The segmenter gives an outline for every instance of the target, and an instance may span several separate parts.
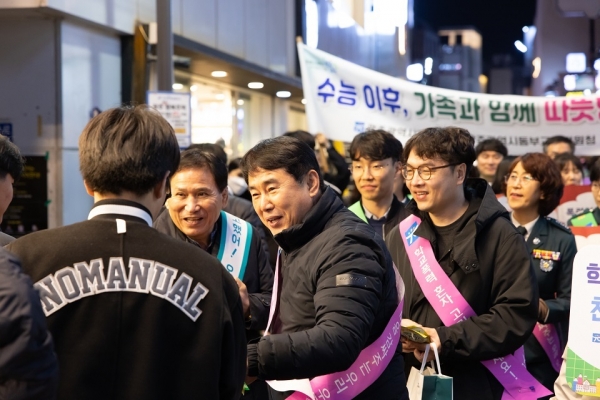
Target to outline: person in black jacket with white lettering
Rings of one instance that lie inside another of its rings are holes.
[[[104,112],[90,120],[80,137],[80,167],[87,192],[94,197],[95,203],[86,221],[63,227],[30,234],[10,244],[9,249],[21,257],[24,269],[32,278],[39,293],[50,330],[54,337],[61,370],[58,397],[68,399],[187,399],[199,396],[212,399],[237,399],[241,393],[246,367],[245,333],[241,301],[235,281],[218,261],[201,250],[156,231],[152,226],[152,218],[157,215],[163,204],[169,175],[179,164],[179,147],[171,126],[157,111],[144,106],[115,108]]]

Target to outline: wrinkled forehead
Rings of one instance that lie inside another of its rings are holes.
[[[253,169],[248,172],[248,185],[250,189],[259,187],[267,184],[274,183],[279,183],[286,182],[290,180],[295,180],[294,177],[282,168],[271,170],[258,167],[258,168]]]

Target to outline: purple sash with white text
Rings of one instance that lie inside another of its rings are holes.
[[[279,391],[296,391],[286,399],[288,400],[315,400],[319,399],[344,400],[352,399],[362,392],[378,379],[387,367],[393,356],[400,341],[400,325],[402,317],[404,290],[404,284],[394,265],[399,303],[382,334],[371,344],[362,350],[356,360],[347,370],[317,377],[310,380],[306,379],[285,381],[266,381],[272,388]],[[270,313],[265,335],[267,335],[274,318],[278,300],[280,257],[278,253],[274,281]]]
[[[417,216],[411,215],[402,221],[399,226],[400,233],[415,277],[422,291],[444,325],[448,326],[477,316],[466,300],[440,266],[436,259],[430,242],[414,234],[421,221]],[[552,394],[549,390],[539,383],[526,369],[523,349],[521,346],[514,354],[480,362],[495,376],[505,389],[502,399],[531,400]]]
[[[537,323],[533,331],[533,334],[542,347],[544,351],[550,360],[552,367],[559,373],[562,363],[562,353],[560,341],[556,327],[552,324],[543,324]]]

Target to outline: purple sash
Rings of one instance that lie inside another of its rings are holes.
[[[404,284],[394,265],[399,300],[399,304],[380,337],[367,347],[363,349],[356,360],[347,370],[317,377],[310,380],[274,381],[266,381],[277,391],[284,385],[286,390],[296,390],[287,400],[319,400],[323,399],[340,400],[348,400],[353,398],[363,391],[379,378],[389,364],[400,341],[400,326],[401,322],[404,292]],[[278,299],[279,273],[279,262],[280,256],[278,255],[275,273],[269,320],[266,331],[267,333],[273,321]],[[312,390],[306,390],[307,386]]]
[[[537,323],[533,331],[533,334],[540,344],[550,360],[553,368],[559,373],[562,363],[562,355],[559,337],[556,328],[553,324],[543,324]]]
[[[425,296],[443,323],[448,326],[477,316],[466,300],[443,270],[436,259],[430,242],[413,234],[421,222],[417,216],[411,215],[402,221],[399,226],[401,236],[415,277]],[[521,347],[514,354],[480,362],[496,377],[505,389],[502,399],[531,400],[552,394],[549,390],[539,383],[526,369],[523,348]]]

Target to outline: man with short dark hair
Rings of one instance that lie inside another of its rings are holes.
[[[481,179],[466,180],[475,158],[474,140],[467,130],[455,127],[423,129],[408,140],[403,151],[403,174],[414,199],[405,208],[411,214],[386,237],[386,242],[401,276],[408,282],[404,306],[403,325],[421,325],[439,349],[443,373],[454,378],[454,398],[459,399],[500,399],[505,388],[517,398],[536,398],[545,395],[537,392],[525,397],[522,391],[529,392],[531,387],[540,391],[545,389],[532,378],[523,365],[522,347],[513,358],[513,353],[523,345],[533,329],[538,315],[538,293],[532,264],[523,238],[512,224],[505,209],[497,201],[489,185]],[[424,355],[424,345],[403,338],[403,348],[407,368],[420,366]],[[510,380],[507,389],[500,382],[505,382],[503,366],[509,368],[519,380]]]
[[[25,161],[16,145],[11,142],[7,137],[0,135],[0,223],[13,197],[13,186],[15,181],[18,181],[23,171]],[[14,238],[0,231],[0,246],[4,246],[14,240]]]
[[[391,133],[381,130],[371,130],[359,134],[354,137],[350,147],[350,154],[352,161],[351,169],[356,188],[361,195],[361,199],[348,208],[374,228],[373,229],[384,238],[390,230],[396,227],[403,217],[403,205],[396,197],[394,193],[394,185],[398,175],[401,175],[401,162],[402,144]]]
[[[324,187],[318,163],[312,148],[297,139],[283,136],[260,142],[245,155],[242,162],[242,170],[248,183],[254,206],[260,218],[271,231],[281,250],[276,272],[268,334],[255,344],[248,344],[248,377],[267,380],[271,386],[271,399],[283,399],[292,394],[279,383],[268,381],[312,378],[311,384],[305,380],[303,388],[312,388],[309,393],[296,386],[292,389],[312,396],[328,394],[330,384],[339,391],[338,399],[408,399],[401,355],[396,352],[399,336],[400,302],[403,292],[403,285],[394,268],[383,240],[366,224],[344,207],[337,195],[329,188]]]
[[[558,135],[548,138],[543,144],[543,152],[547,154],[550,158],[554,159],[558,155],[567,153],[574,154],[575,150],[575,144],[570,138],[563,136]]]
[[[501,141],[492,138],[481,141],[475,148],[477,165],[477,169],[479,173],[479,177],[484,179],[491,185],[495,180],[498,167],[500,163],[508,153],[506,146]]]
[[[111,398],[146,399],[188,399],[200,395],[212,399],[237,399],[241,393],[245,372],[245,333],[241,301],[235,281],[217,260],[202,250],[158,232],[151,225],[164,203],[168,177],[179,165],[179,148],[172,127],[157,111],[145,106],[116,108],[106,111],[91,119],[79,138],[80,167],[86,190],[95,200],[87,221],[59,228],[32,233],[9,244],[8,248],[21,257],[24,269],[36,283],[50,330],[54,337],[61,370],[58,398],[106,399]]]

